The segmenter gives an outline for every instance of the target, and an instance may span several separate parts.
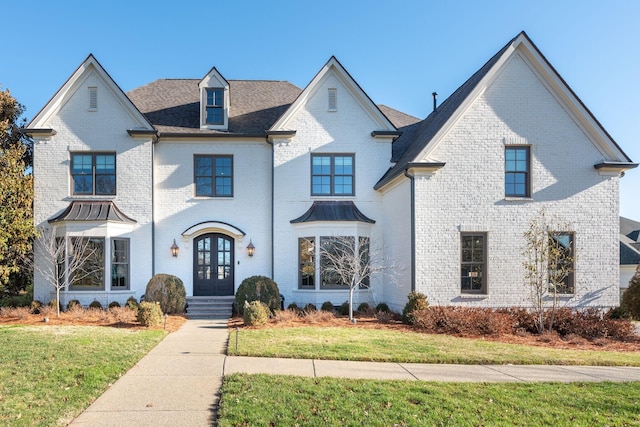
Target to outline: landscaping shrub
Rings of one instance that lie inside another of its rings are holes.
[[[299,307],[294,301],[287,306],[287,310],[293,311],[294,312],[298,315],[300,315],[302,311]]]
[[[321,311],[324,311],[332,313],[334,312],[334,308],[333,303],[329,301],[325,301],[322,305],[321,307]]]
[[[403,322],[407,324],[414,324],[413,312],[417,310],[425,310],[429,307],[426,295],[419,292],[413,291],[408,294],[408,301],[403,310],[402,317]]]
[[[374,314],[373,310],[369,304],[365,302],[363,302],[358,305],[357,310],[358,313],[364,315],[370,315]]]
[[[29,307],[0,307],[0,317],[9,318],[25,319],[29,316],[31,312]]]
[[[621,301],[620,308],[624,315],[629,316],[635,320],[640,320],[640,266],[638,266],[634,275],[630,281],[629,286],[623,293]]]
[[[157,274],[150,279],[147,285],[145,292],[145,301],[152,302],[158,302],[163,313],[172,314],[178,314],[183,313],[186,303],[186,291],[183,283],[178,277],[167,274]]]
[[[243,307],[243,316],[244,324],[248,326],[257,326],[266,324],[268,320],[269,316],[269,308],[265,304],[257,300],[253,300],[255,301],[247,302]]]
[[[240,315],[243,315],[245,302],[259,301],[263,303],[272,311],[280,309],[280,293],[277,284],[271,279],[265,276],[256,275],[243,280],[236,292],[236,304]]]
[[[116,301],[113,301],[109,303],[108,306],[109,309],[115,308],[119,308],[121,307],[120,303]]]
[[[116,322],[121,323],[130,323],[136,320],[137,313],[127,307],[111,307],[108,312],[113,318]]]
[[[162,324],[163,316],[162,310],[160,304],[157,302],[145,301],[139,304],[139,309],[137,315],[137,319],[139,323],[143,326],[150,327],[158,326]]]
[[[132,296],[127,299],[125,303],[125,306],[136,313],[138,313],[137,312],[139,308],[139,304],[135,298],[135,297]]]
[[[413,324],[418,327],[425,330],[425,332],[447,334],[481,336],[491,335],[510,334],[515,332],[513,321],[509,313],[502,311],[497,311],[487,308],[476,308],[449,306],[437,306],[412,311]]]
[[[44,305],[39,308],[39,314],[44,317],[51,317],[51,316],[56,314],[56,308],[49,305]]]
[[[295,321],[299,319],[300,309],[289,309],[284,310],[277,310],[274,314],[273,318],[276,323],[286,323]]]
[[[31,313],[36,314],[40,314],[40,309],[43,305],[41,301],[37,300],[33,300],[30,305],[30,307]]]
[[[309,303],[304,306],[303,311],[305,313],[313,312],[317,311],[317,309],[316,305],[312,303]]]
[[[63,307],[61,303],[59,303],[57,299],[53,299],[49,301],[48,306],[54,309],[59,308],[60,313],[61,312],[63,311]]]
[[[304,312],[304,317],[305,322],[313,324],[314,323],[323,323],[331,320],[335,318],[334,314],[331,312],[320,310],[311,310]]]
[[[349,314],[349,304],[348,302],[344,302],[339,306],[337,311],[339,315],[346,316],[350,315]]]
[[[89,304],[89,308],[94,309],[98,309],[102,310],[103,308],[102,304],[99,301],[95,300]]]
[[[66,307],[66,311],[70,311],[80,306],[81,307],[80,301],[76,299],[73,299],[68,302]]]
[[[379,312],[390,313],[390,310],[387,304],[385,303],[380,303],[376,305],[376,312]]]
[[[376,319],[380,322],[383,323],[390,323],[395,320],[396,315],[395,314],[390,312],[391,311],[377,311],[375,314]]]

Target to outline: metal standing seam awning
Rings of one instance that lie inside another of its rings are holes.
[[[374,224],[374,220],[367,217],[358,209],[352,201],[314,201],[311,207],[301,216],[290,221],[292,224],[316,221],[355,221]]]
[[[106,221],[128,223],[136,223],[137,221],[127,216],[117,207],[113,201],[98,201],[92,200],[90,201],[72,201],[64,211],[57,216],[48,220],[49,223],[69,221]]]

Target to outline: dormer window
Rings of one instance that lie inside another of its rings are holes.
[[[224,125],[224,89],[220,88],[206,88],[206,124],[213,125]]]
[[[203,129],[208,129],[220,131],[228,131],[230,104],[230,85],[218,71],[213,67],[198,84],[200,95],[200,127]]]

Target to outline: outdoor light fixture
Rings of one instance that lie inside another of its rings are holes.
[[[175,257],[177,257],[178,256],[179,248],[176,243],[175,238],[171,247],[170,246],[172,256]]]
[[[247,252],[250,258],[251,257],[254,255],[255,250],[255,246],[253,245],[251,239],[250,242],[248,246],[247,247]]]

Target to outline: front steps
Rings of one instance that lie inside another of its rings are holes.
[[[187,298],[187,309],[186,316],[190,319],[223,319],[231,317],[232,313],[232,305],[235,300],[235,296],[192,296]]]

